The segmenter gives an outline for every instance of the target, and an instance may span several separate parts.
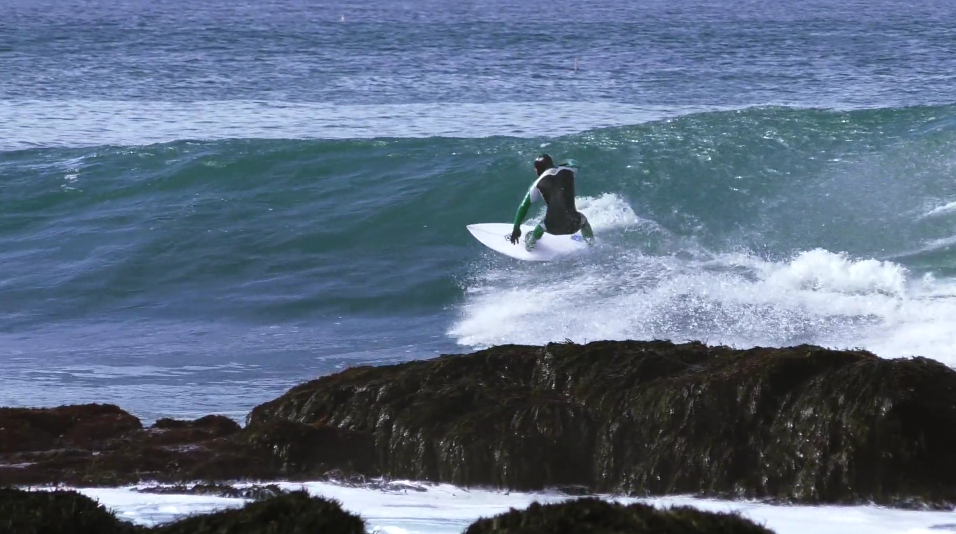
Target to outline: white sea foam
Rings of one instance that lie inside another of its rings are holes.
[[[805,251],[786,261],[769,261],[742,254],[707,255],[691,248],[689,254],[646,253],[640,247],[654,224],[644,221],[634,240],[615,228],[616,213],[624,211],[619,202],[581,202],[603,241],[591,255],[543,266],[501,261],[493,257],[477,268],[475,276],[464,285],[466,298],[460,308],[460,316],[448,331],[461,345],[476,348],[505,343],[539,344],[568,339],[578,342],[606,339],[668,339],[678,342],[693,340],[739,347],[782,346],[809,343],[836,348],[866,348],[883,357],[925,355],[956,366],[956,281],[915,276],[899,264],[867,258],[857,258],[820,249]],[[642,222],[635,214],[629,221]]]
[[[922,216],[925,217],[937,216],[950,213],[956,211],[956,201],[952,201],[940,206],[933,208],[931,210]]]
[[[581,197],[576,199],[576,206],[586,217],[594,230],[617,230],[622,229],[626,231],[638,229],[647,232],[659,231],[658,225],[654,222],[637,216],[625,199],[618,194],[610,193],[605,193],[595,197]],[[547,209],[543,206],[539,206],[537,210],[529,216],[524,224],[529,225],[542,221]]]
[[[306,488],[311,494],[338,500],[345,510],[361,515],[366,521],[370,532],[384,534],[458,534],[477,519],[508,511],[511,507],[523,509],[535,501],[543,503],[559,502],[570,497],[552,493],[523,493],[461,488],[448,485],[418,485],[418,491],[387,491],[342,486],[323,482],[301,483],[278,483],[286,489]],[[745,517],[763,525],[779,534],[920,534],[956,530],[956,513],[951,512],[894,510],[873,506],[775,506],[751,502],[708,500],[677,496],[651,499],[600,497],[625,503],[641,501],[663,508],[672,506],[687,505],[709,511],[738,511]],[[116,512],[120,518],[142,525],[153,525],[178,519],[190,514],[242,506],[244,500],[202,496],[162,495],[139,493],[126,489],[84,488],[79,490]]]
[[[892,263],[870,259],[854,261],[844,255],[834,254],[822,249],[816,249],[801,254],[788,264],[764,264],[759,266],[766,275],[767,282],[782,289],[822,291],[851,295],[856,294],[863,295],[878,293],[896,297],[904,297],[906,279],[905,270],[900,266]]]
[[[237,101],[172,102],[0,100],[0,151],[36,147],[73,147],[103,145],[140,145],[186,139],[261,138],[270,139],[330,139],[392,137],[416,138],[437,136],[474,138],[501,135],[527,137],[566,135],[595,128],[635,124],[694,113],[728,108],[691,106],[676,107],[631,105],[608,102],[589,103],[573,102],[392,104],[386,105],[343,105],[320,103]],[[548,117],[548,130],[543,133],[539,127],[542,116]]]

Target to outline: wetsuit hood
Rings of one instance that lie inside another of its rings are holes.
[[[546,154],[540,154],[534,162],[534,166],[537,176],[540,176],[543,172],[547,170],[555,167],[554,163],[550,155]]]

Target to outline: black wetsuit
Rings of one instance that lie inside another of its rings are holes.
[[[555,235],[564,235],[576,233],[581,227],[582,214],[577,211],[575,203],[574,171],[566,167],[557,167],[545,171],[539,178],[532,187],[532,191],[536,188],[547,205],[547,210],[543,225],[546,232]],[[535,201],[533,191],[531,201]]]
[[[571,167],[553,167],[543,172],[529,189],[517,211],[513,227],[517,230],[524,219],[531,204],[542,198],[547,206],[545,219],[527,237],[526,244],[529,249],[534,246],[534,242],[546,232],[555,235],[565,235],[574,234],[580,230],[589,244],[593,239],[593,234],[585,216],[576,209],[574,184],[575,172]]]

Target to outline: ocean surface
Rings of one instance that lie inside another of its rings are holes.
[[[568,2],[418,0],[305,1],[0,0],[0,406],[46,406],[85,402],[114,402],[145,420],[221,413],[240,419],[253,407],[299,383],[352,365],[392,363],[508,343],[626,339],[696,340],[745,348],[810,343],[839,348],[866,348],[883,357],[925,355],[956,366],[956,2],[887,0]],[[464,230],[472,222],[509,222],[534,175],[530,163],[540,152],[578,160],[577,204],[592,222],[599,244],[587,254],[544,265],[518,262],[489,251]]]

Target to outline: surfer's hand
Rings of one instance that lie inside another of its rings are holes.
[[[517,244],[521,235],[521,231],[520,228],[515,228],[510,237],[510,240],[512,244]]]

